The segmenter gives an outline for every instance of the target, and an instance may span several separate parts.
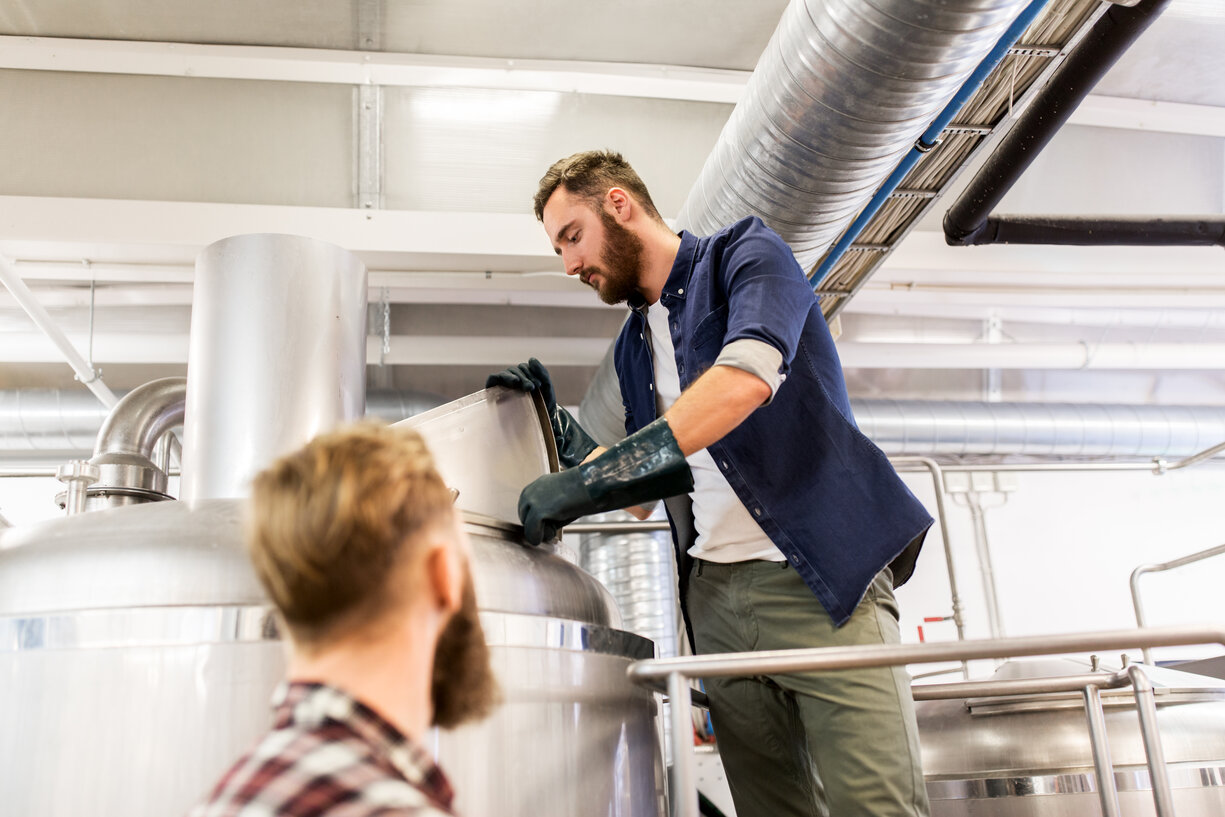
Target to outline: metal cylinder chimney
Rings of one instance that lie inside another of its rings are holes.
[[[367,273],[360,259],[342,248],[310,238],[273,234],[252,234],[225,238],[206,247],[197,258],[191,318],[181,500],[247,496],[251,477],[274,458],[295,449],[319,433],[364,416]]]

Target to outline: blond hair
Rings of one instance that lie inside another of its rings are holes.
[[[316,437],[303,448],[276,461],[253,479],[247,536],[250,555],[258,577],[281,614],[296,644],[315,647],[377,618],[386,611],[391,600],[392,570],[417,554],[422,533],[452,518],[452,497],[420,435],[409,429],[362,423]]]

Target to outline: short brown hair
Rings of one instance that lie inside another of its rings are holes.
[[[543,212],[546,204],[558,187],[584,199],[599,212],[603,198],[610,188],[619,187],[632,194],[646,213],[659,222],[663,220],[653,202],[646,185],[621,154],[607,149],[577,153],[555,162],[540,180],[534,199],[534,212],[538,220],[543,221]]]
[[[451,518],[453,500],[419,434],[411,429],[362,423],[318,436],[301,449],[276,461],[253,479],[247,534],[250,556],[263,586],[280,612],[296,643],[312,647],[330,641],[355,626],[374,622],[390,605],[393,568],[415,555],[420,534]]]

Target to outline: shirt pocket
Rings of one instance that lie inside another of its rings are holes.
[[[723,347],[727,331],[728,313],[728,305],[724,304],[706,315],[695,327],[689,344],[695,363],[703,368],[712,365]]]

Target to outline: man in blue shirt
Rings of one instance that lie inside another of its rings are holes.
[[[607,449],[600,448],[554,400],[547,373],[536,360],[491,377],[490,383],[543,391],[565,470],[535,481],[523,490],[519,510],[529,541],[539,543],[579,516],[666,497],[677,551],[682,604],[696,650],[703,653],[888,643],[899,641],[893,586],[908,579],[931,518],[876,447],[855,427],[836,350],[815,296],[786,243],[756,218],[746,218],[706,238],[670,231],[640,178],[616,152],[591,151],[560,160],[542,177],[534,207],[565,267],[610,303],[627,302],[633,309],[613,351],[629,436]],[[928,806],[919,762],[917,732],[906,672],[898,668],[708,681],[715,733],[739,814],[926,815]]]

